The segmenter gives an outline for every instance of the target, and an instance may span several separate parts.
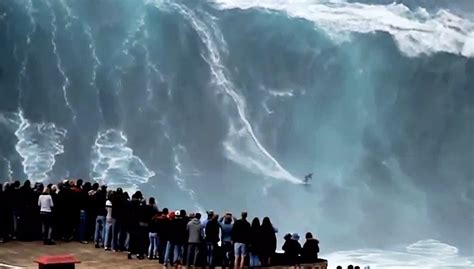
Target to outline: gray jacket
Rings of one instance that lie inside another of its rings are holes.
[[[202,232],[203,227],[199,219],[193,218],[187,225],[187,230],[189,235],[188,240],[189,243],[199,243],[201,242]]]

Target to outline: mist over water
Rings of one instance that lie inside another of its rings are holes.
[[[253,215],[269,215],[282,233],[312,231],[320,238],[322,251],[333,260],[376,264],[381,268],[400,268],[400,259],[415,268],[472,267],[474,252],[474,29],[474,20],[469,14],[470,2],[430,2],[346,1],[221,0],[209,1],[152,0],[140,1],[0,0],[0,178],[52,181],[67,177],[96,179],[109,185],[142,190],[148,196],[158,197],[159,206],[194,210],[239,211],[246,209]],[[302,177],[314,171],[311,185],[302,185]],[[447,258],[434,260],[435,252]]]

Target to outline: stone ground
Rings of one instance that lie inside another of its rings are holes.
[[[38,268],[37,264],[33,261],[37,258],[44,255],[59,255],[72,254],[82,262],[76,265],[77,269],[88,268],[96,268],[100,269],[111,268],[115,269],[124,268],[136,268],[140,269],[157,268],[163,269],[165,268],[156,261],[132,259],[128,261],[126,253],[116,253],[94,248],[93,244],[82,244],[74,242],[65,243],[59,242],[53,246],[46,246],[39,242],[24,242],[15,241],[7,243],[0,244],[0,269],[7,268]],[[301,267],[305,269],[309,268],[316,269],[324,269],[327,267],[321,266],[313,265]],[[284,267],[273,267],[276,268],[286,268]]]
[[[59,242],[53,246],[46,246],[39,242],[21,242],[15,241],[0,245],[0,268],[12,268],[7,266],[17,266],[23,268],[38,268],[37,264],[33,262],[37,258],[44,255],[57,255],[72,254],[82,262],[75,267],[78,268],[115,268],[162,268],[158,261],[142,260],[133,259],[128,261],[126,253],[121,253],[107,252],[102,249],[97,249],[91,244],[84,245],[79,243],[72,242],[66,243]]]

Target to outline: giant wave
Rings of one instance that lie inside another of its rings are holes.
[[[472,255],[472,242],[468,239],[474,223],[473,147],[474,89],[474,24],[469,17],[455,11],[464,8],[428,7],[402,3],[382,4],[378,1],[261,1],[241,0],[183,1],[179,0],[105,1],[0,1],[0,178],[5,179],[30,179],[34,181],[52,181],[67,177],[93,178],[110,185],[143,190],[145,194],[157,196],[160,206],[237,211],[244,209],[259,215],[269,215],[282,231],[315,231],[328,252],[337,249],[362,249],[360,256],[374,257],[366,249],[387,249],[433,237],[460,250],[452,265],[467,264],[462,254]],[[417,251],[425,245],[416,244],[407,250],[416,264],[427,261]],[[300,185],[303,175],[315,171],[312,185]],[[432,266],[445,266],[449,260],[441,260]],[[337,260],[348,253],[335,252]],[[389,257],[401,255],[399,251]]]

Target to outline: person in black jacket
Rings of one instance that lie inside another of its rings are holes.
[[[249,263],[250,267],[253,267],[260,266],[261,242],[262,243],[260,238],[261,236],[261,228],[260,221],[258,217],[255,217],[252,222],[251,227],[249,241],[249,253],[250,259]]]
[[[113,234],[112,239],[112,249],[117,252],[118,251],[122,251],[126,249],[124,242],[126,235],[126,228],[129,221],[136,221],[129,218],[126,213],[132,211],[128,209],[128,203],[123,192],[122,188],[117,188],[116,192],[112,198],[112,216],[113,220],[112,231]],[[137,212],[133,212],[131,213],[137,214]]]
[[[94,240],[96,248],[105,247],[105,228],[107,211],[105,207],[106,202],[107,198],[107,186],[103,185],[99,190],[92,194],[91,201],[91,207],[94,215],[96,215],[95,224]]]
[[[141,239],[141,231],[140,222],[142,202],[143,198],[141,192],[137,191],[136,193],[132,195],[132,199],[130,202],[129,210],[127,210],[127,225],[129,229],[130,235],[129,246],[128,259],[131,259],[134,253],[139,259],[145,258],[142,252]],[[112,209],[112,215],[114,210]]]
[[[261,255],[260,259],[262,266],[270,266],[271,262],[271,258],[274,256],[276,249],[277,245],[276,230],[273,226],[269,218],[270,217],[265,217],[262,222],[262,226],[260,235],[261,245],[261,251],[260,255]]]
[[[0,243],[2,243],[6,241],[7,235],[7,228],[6,226],[8,218],[7,209],[8,201],[6,198],[5,191],[3,190],[3,186],[0,182],[0,231]]]
[[[293,266],[298,264],[299,262],[299,256],[301,252],[301,246],[299,242],[298,243],[299,238],[298,234],[294,233],[293,235],[289,234],[286,234],[284,238],[285,242],[282,248],[284,251],[286,260],[288,265]]]
[[[20,195],[20,199],[22,199],[20,212],[19,225],[19,232],[20,230],[19,239],[22,240],[29,241],[35,239],[34,229],[33,225],[34,219],[34,215],[36,211],[37,204],[34,198],[35,195],[33,190],[31,187],[31,182],[27,179],[19,190]]]
[[[234,265],[235,268],[241,267],[242,269],[244,266],[245,258],[247,254],[247,247],[249,242],[250,230],[251,227],[249,222],[247,220],[247,212],[242,212],[241,219],[237,220],[234,224],[232,230],[232,240],[234,244],[234,252],[235,256]]]
[[[158,251],[159,263],[163,265],[165,258],[165,253],[167,245],[169,240],[170,228],[170,220],[168,217],[169,212],[168,208],[163,208],[161,215],[157,217],[156,223],[157,227],[158,245]]]
[[[215,251],[219,241],[220,241],[219,235],[220,231],[220,225],[218,221],[219,216],[215,214],[214,214],[211,219],[207,223],[205,227],[205,237],[207,245],[207,260],[208,266],[213,267],[214,267],[214,263]]]
[[[21,214],[23,206],[23,202],[22,198],[20,194],[20,181],[15,181],[12,185],[10,189],[8,197],[9,201],[11,201],[11,214],[12,216],[11,229],[10,233],[13,240],[17,239],[19,232],[19,224],[21,216]]]
[[[149,237],[148,258],[151,259],[158,259],[158,254],[159,240],[158,235],[159,229],[159,225],[160,217],[162,216],[162,212],[157,211],[150,221],[149,230]]]
[[[314,263],[318,261],[319,246],[319,242],[318,240],[313,238],[313,235],[309,232],[307,232],[305,238],[306,236],[306,241],[303,247],[301,255],[302,257],[302,262],[305,263]]]
[[[167,246],[164,262],[167,266],[170,262],[172,265],[178,263],[183,264],[184,258],[184,247],[187,242],[187,223],[189,222],[189,218],[186,215],[186,210],[179,210],[174,213],[174,218],[170,220],[169,233],[169,240]]]

